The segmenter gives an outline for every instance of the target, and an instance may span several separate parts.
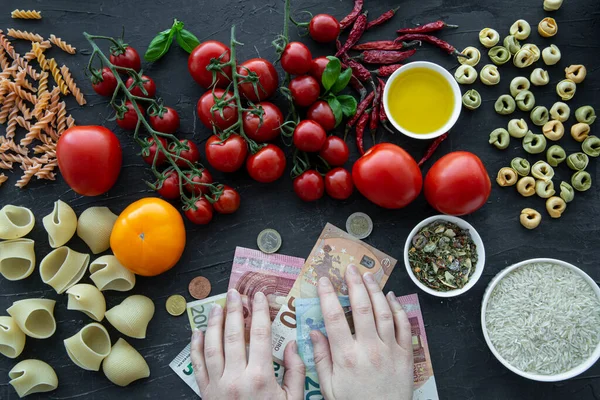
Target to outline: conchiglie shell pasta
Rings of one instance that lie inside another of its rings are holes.
[[[108,357],[104,361],[102,367],[104,373],[109,380],[114,384],[123,387],[127,386],[133,382],[140,379],[146,378],[150,376],[150,370],[143,356],[138,352],[128,343],[124,339],[120,338],[113,347]]]
[[[52,391],[58,388],[58,378],[52,367],[43,361],[32,359],[22,361],[13,367],[9,374],[10,381],[9,384],[13,386],[20,398],[36,393],[43,393]]]
[[[101,324],[95,323],[91,323],[82,328],[78,333],[63,341],[68,355],[76,365],[83,369],[93,371],[99,371],[102,361],[111,353],[111,346],[110,337],[107,331]]]
[[[35,219],[33,213],[28,208],[11,205],[5,205],[0,211],[0,239],[16,239],[27,235],[33,228],[35,224]]]
[[[106,310],[106,303],[103,295],[97,287],[87,284],[76,284],[65,292],[68,294],[68,304],[67,309],[72,310],[81,311],[91,318],[99,322],[103,320]]]
[[[26,299],[14,302],[12,306],[7,309],[8,314],[12,317],[20,329],[28,336],[37,339],[46,339],[52,336],[56,329],[56,322],[53,313],[56,301],[47,299]]]
[[[26,336],[22,330],[18,326],[13,318],[8,316],[0,316],[0,354],[12,359],[17,358],[22,352],[24,348],[26,340]]]
[[[88,246],[95,255],[109,249],[110,245],[110,236],[117,216],[106,207],[90,207],[81,214],[77,226],[77,234]]]
[[[74,285],[83,277],[89,263],[90,257],[88,254],[79,253],[65,246],[63,246],[49,253],[40,263],[40,272],[43,282],[51,286],[56,290],[58,294],[61,294]]]
[[[136,279],[134,274],[123,266],[114,255],[106,255],[100,257],[91,263],[89,269],[91,274],[90,278],[101,291],[110,290],[125,292],[131,290],[135,285]]]
[[[26,238],[21,238],[0,242],[0,274],[8,280],[15,281],[25,279],[31,275],[35,268],[35,260],[34,241]]]
[[[155,312],[155,306],[151,299],[145,296],[139,295],[134,295],[127,298],[120,304],[107,311],[105,317],[118,331],[127,336],[139,339],[145,339],[147,327]]]
[[[48,233],[49,243],[52,248],[56,248],[64,245],[72,238],[76,231],[77,227],[77,216],[71,207],[63,201],[59,200],[54,203],[54,208],[51,214],[44,217],[42,221],[44,227]]]

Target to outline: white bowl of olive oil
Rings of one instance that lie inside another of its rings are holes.
[[[430,139],[435,138],[449,131],[454,125],[458,119],[462,108],[461,91],[454,77],[444,68],[434,63],[423,61],[417,61],[406,64],[394,72],[389,78],[384,90],[383,99],[384,108],[389,120],[395,128],[407,136],[418,139]]]

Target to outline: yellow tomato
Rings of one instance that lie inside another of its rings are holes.
[[[156,276],[172,268],[179,260],[184,250],[186,239],[184,224],[180,213],[169,203],[158,198],[144,198],[129,205],[119,216],[113,228],[110,241],[112,251],[121,264],[134,273],[143,276]]]

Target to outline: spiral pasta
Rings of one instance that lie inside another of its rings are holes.
[[[78,333],[71,337],[63,341],[68,355],[75,364],[84,370],[99,371],[102,361],[111,353],[111,344],[109,335],[106,329],[101,325],[97,323],[91,323],[82,328]]]
[[[16,82],[12,82],[7,80],[2,80],[2,84],[8,88],[8,90],[15,92],[18,97],[31,103],[35,105],[37,98],[35,94],[29,92],[21,86],[19,86]]]
[[[26,31],[16,30],[12,28],[8,28],[7,31],[7,35],[17,39],[27,40],[33,42],[41,42],[44,40],[42,36],[38,34]]]
[[[52,336],[56,329],[56,322],[53,315],[55,304],[54,300],[34,298],[32,299],[27,299],[14,302],[12,306],[7,309],[8,314],[12,317],[21,330],[28,336],[37,339],[46,339]]]
[[[28,208],[11,205],[5,205],[0,211],[0,239],[14,239],[22,237],[28,234],[33,228],[35,224],[35,219],[33,213]]]
[[[72,46],[60,38],[57,37],[53,34],[51,34],[49,40],[58,47],[65,52],[66,52],[70,54],[75,54],[76,52],[76,48]]]
[[[131,290],[135,285],[136,279],[134,274],[123,266],[114,255],[105,255],[95,260],[90,264],[89,269],[91,274],[90,278],[100,291],[111,290],[125,292]]]
[[[60,247],[64,245],[72,238],[76,231],[77,227],[77,216],[71,207],[66,203],[60,200],[59,200],[54,203],[54,207],[52,213],[44,217],[42,223],[48,234],[49,243],[52,248]]]
[[[60,69],[60,70],[69,90],[73,95],[79,105],[85,105],[86,101],[81,90],[77,86],[70,73],[69,68],[64,64]]]
[[[43,282],[54,288],[58,294],[61,294],[74,285],[83,277],[89,263],[90,255],[79,253],[65,246],[53,250],[40,262],[40,273]]]
[[[42,17],[41,12],[34,10],[22,10],[16,9],[11,12],[11,18],[16,19],[42,19]]]
[[[48,67],[55,81],[59,88],[60,92],[64,95],[68,94],[69,92],[67,85],[64,80],[61,73],[56,61],[54,58],[48,60]]]
[[[120,338],[112,348],[110,354],[105,359],[102,366],[103,371],[107,378],[114,384],[123,387],[127,386],[133,382],[140,379],[146,378],[150,376],[150,370],[143,356],[138,352],[128,343],[124,339]]]
[[[140,295],[132,295],[124,300],[122,303],[112,308],[105,313],[106,318],[118,331],[127,336],[143,340],[146,336],[146,331],[149,323],[154,316],[155,308],[154,303],[148,297]]]
[[[106,303],[103,295],[97,287],[87,284],[76,284],[65,292],[68,294],[68,305],[66,309],[80,311],[96,321],[103,321],[106,310]]]
[[[106,207],[90,207],[80,215],[77,227],[77,234],[88,246],[95,255],[106,250],[110,247],[110,235],[115,222],[118,217]]]
[[[0,316],[0,354],[12,359],[17,358],[22,352],[24,348],[26,340],[26,336],[16,323],[12,317],[6,316]]]
[[[29,359],[20,362],[12,368],[8,375],[10,379],[9,383],[15,390],[20,398],[36,393],[43,393],[50,392],[58,388],[58,378],[53,368],[45,362],[34,359]]]
[[[35,260],[34,241],[30,239],[22,238],[20,239],[13,239],[0,242],[0,274],[6,279],[12,281],[22,280],[28,277],[33,273],[35,266]]]

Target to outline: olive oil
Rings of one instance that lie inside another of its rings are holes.
[[[387,98],[390,117],[401,127],[410,132],[420,134],[432,133],[442,128],[450,119],[455,106],[453,90],[447,80],[438,72],[428,68],[417,67],[407,70],[399,75],[391,84]]]

